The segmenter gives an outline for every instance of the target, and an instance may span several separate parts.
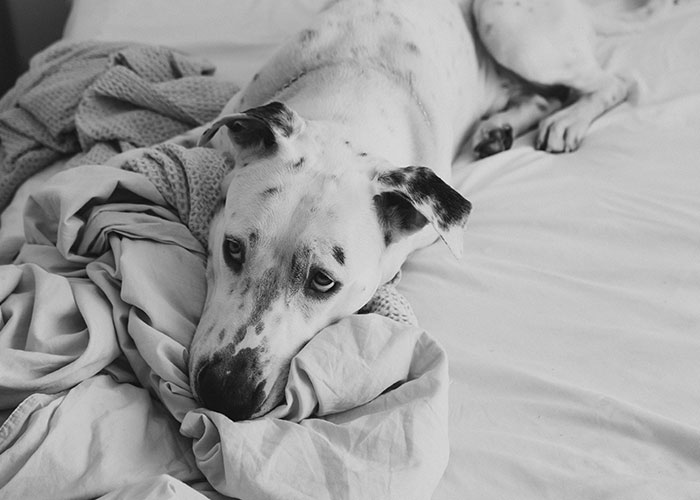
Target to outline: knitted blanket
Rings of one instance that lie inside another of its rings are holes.
[[[70,164],[102,163],[116,153],[136,147],[148,146],[161,142],[214,118],[237,89],[235,85],[212,78],[214,67],[207,61],[191,57],[163,47],[129,44],[86,42],[58,42],[31,59],[29,70],[0,101],[0,211],[8,204],[18,186],[29,177],[62,157],[72,157]]]

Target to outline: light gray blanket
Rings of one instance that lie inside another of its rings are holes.
[[[59,42],[34,57],[29,70],[0,101],[0,211],[9,203],[17,187],[29,177],[62,157],[72,157],[69,164],[102,163],[115,154],[136,147],[151,146],[213,119],[238,88],[234,84],[213,78],[214,66],[206,61],[188,56],[167,48],[143,45],[89,42]]]

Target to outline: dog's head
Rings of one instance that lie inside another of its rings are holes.
[[[216,148],[232,155],[236,165],[223,183],[222,201],[211,223],[207,272],[208,289],[204,310],[190,349],[190,377],[193,392],[204,405],[237,421],[265,414],[283,401],[290,360],[319,330],[365,306],[380,285],[393,278],[410,252],[439,234],[456,254],[461,254],[462,232],[471,204],[425,167],[395,168],[354,148],[327,124],[304,120],[281,103],[272,103],[243,113],[222,117],[203,135],[201,142],[217,141]]]

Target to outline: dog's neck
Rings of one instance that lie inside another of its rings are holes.
[[[294,77],[283,87],[275,98],[285,103],[306,119],[332,123],[346,135],[346,139],[359,151],[383,158],[397,166],[412,165],[433,165],[437,160],[437,143],[433,118],[423,104],[421,96],[416,94],[407,82],[401,82],[385,68],[360,67],[351,61],[345,61],[308,70]],[[333,87],[322,84],[329,79],[337,83]],[[358,76],[357,72],[366,73],[366,77]],[[344,75],[353,75],[353,78],[344,78]],[[392,99],[385,98],[388,92]]]

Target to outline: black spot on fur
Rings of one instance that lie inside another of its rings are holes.
[[[369,154],[365,152],[362,152],[357,155],[360,157],[365,157]]]
[[[392,191],[388,191],[379,194],[374,197],[374,202],[375,210],[378,216],[380,224],[384,231],[384,241],[387,246],[396,240],[396,235],[412,233],[420,229],[428,223],[427,219],[418,212],[410,201],[402,194]]]
[[[276,140],[273,130],[265,123],[249,120],[250,121],[237,120],[225,125],[232,131],[234,142],[243,148],[262,148],[266,150],[270,150],[276,146]],[[247,166],[247,163],[242,165],[243,167]]]
[[[279,275],[276,269],[267,269],[256,283],[249,278],[245,279],[242,295],[246,295],[254,285],[252,301],[253,307],[250,315],[244,323],[239,326],[233,340],[233,345],[239,344],[245,337],[249,328],[255,325],[256,333],[260,333],[258,330],[264,312],[268,310],[275,299],[280,295],[281,291],[279,285]],[[243,310],[245,302],[242,301],[239,305],[239,310]]]
[[[213,325],[208,327],[205,334],[204,335],[205,338],[208,338],[212,333],[214,329],[214,327]]]
[[[391,232],[389,230],[385,230],[383,235],[384,239],[385,246],[389,246],[392,243],[393,239]]]
[[[339,264],[344,265],[345,263],[345,254],[343,248],[339,246],[334,246],[332,250],[332,254],[335,259]]]
[[[272,187],[267,189],[261,193],[261,196],[265,197],[269,197],[274,195],[280,192],[281,190],[280,188],[276,187]]]
[[[251,120],[240,119],[234,120],[226,124],[233,134],[235,142],[243,147],[257,147],[262,146],[267,150],[272,150],[276,144],[276,133],[284,137],[290,137],[294,130],[294,116],[291,110],[279,102],[272,102],[266,105],[249,109],[244,112]]]
[[[465,219],[471,209],[471,203],[438,177],[433,171],[426,167],[417,167],[413,166],[382,173],[378,176],[378,180],[385,185],[396,189],[395,193],[404,197],[413,204],[426,204],[430,206],[436,218],[436,223],[443,230]],[[399,221],[404,224],[409,221],[404,218]]]
[[[312,41],[318,37],[318,31],[311,29],[306,29],[300,33],[300,40],[302,44],[306,44]]]
[[[233,345],[237,345],[244,339],[247,332],[247,324],[239,327],[234,338],[232,342]]]
[[[304,166],[305,162],[305,158],[304,157],[300,157],[297,161],[293,162],[292,167],[292,169],[296,170],[300,169]]]
[[[292,111],[285,105],[279,102],[274,101],[266,105],[246,111],[247,114],[261,118],[277,130],[285,137],[289,137],[294,132],[294,116]]]
[[[258,232],[256,231],[252,231],[249,235],[249,245],[252,250],[256,245],[258,241],[259,237]]]
[[[416,44],[412,42],[409,42],[405,44],[407,51],[413,54],[419,54],[420,50]]]
[[[252,81],[255,81],[259,79],[260,75],[261,74],[257,73],[253,76]]]
[[[407,173],[402,169],[394,170],[380,174],[378,178],[380,182],[391,187],[397,187],[401,186],[405,184],[407,179]]]
[[[265,327],[265,326],[264,322],[261,321],[255,325],[255,331],[256,335],[260,335],[264,329]]]

